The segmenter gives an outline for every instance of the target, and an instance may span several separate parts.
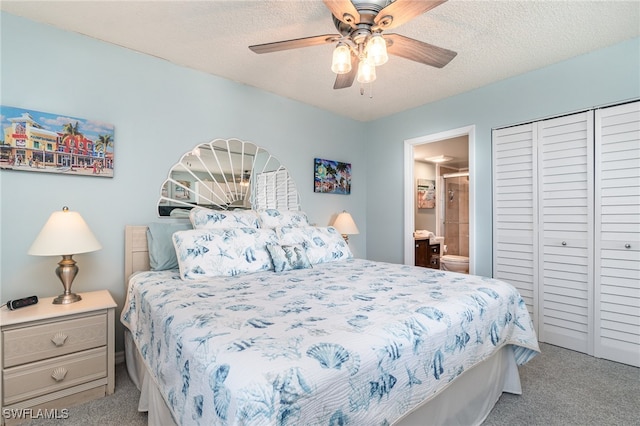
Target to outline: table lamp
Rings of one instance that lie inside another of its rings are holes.
[[[348,235],[359,234],[359,231],[351,215],[348,212],[344,211],[338,215],[333,224],[333,228],[334,226],[342,236],[348,244]]]
[[[39,256],[49,256],[62,255],[62,260],[57,264],[56,273],[63,285],[64,293],[53,299],[53,304],[69,304],[81,300],[80,296],[71,292],[72,283],[78,271],[77,263],[71,258],[75,254],[90,252],[103,248],[93,234],[79,213],[70,211],[66,206],[60,211],[53,212],[29,249],[27,254]]]

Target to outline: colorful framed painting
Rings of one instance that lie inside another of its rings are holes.
[[[2,132],[0,136],[0,169],[39,172],[55,173],[78,176],[114,177],[114,125],[94,120],[90,120],[2,105],[0,109],[0,115]]]
[[[326,193],[343,194],[348,195],[351,191],[351,164],[343,162],[314,158],[314,192],[321,193]]]
[[[435,208],[436,201],[435,190],[435,180],[417,179],[417,204],[419,209]]]

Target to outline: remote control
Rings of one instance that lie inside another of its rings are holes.
[[[11,300],[7,302],[7,306],[9,310],[13,310],[31,305],[35,304],[39,301],[38,300],[37,296],[32,296],[24,298],[21,299]]]

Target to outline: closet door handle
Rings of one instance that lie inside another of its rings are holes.
[[[627,249],[631,248],[631,246],[628,242],[626,245],[625,243],[625,248]]]

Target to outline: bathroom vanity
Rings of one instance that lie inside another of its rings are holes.
[[[440,257],[442,250],[442,243],[441,238],[415,238],[415,265],[425,267],[436,269],[440,269]]]

